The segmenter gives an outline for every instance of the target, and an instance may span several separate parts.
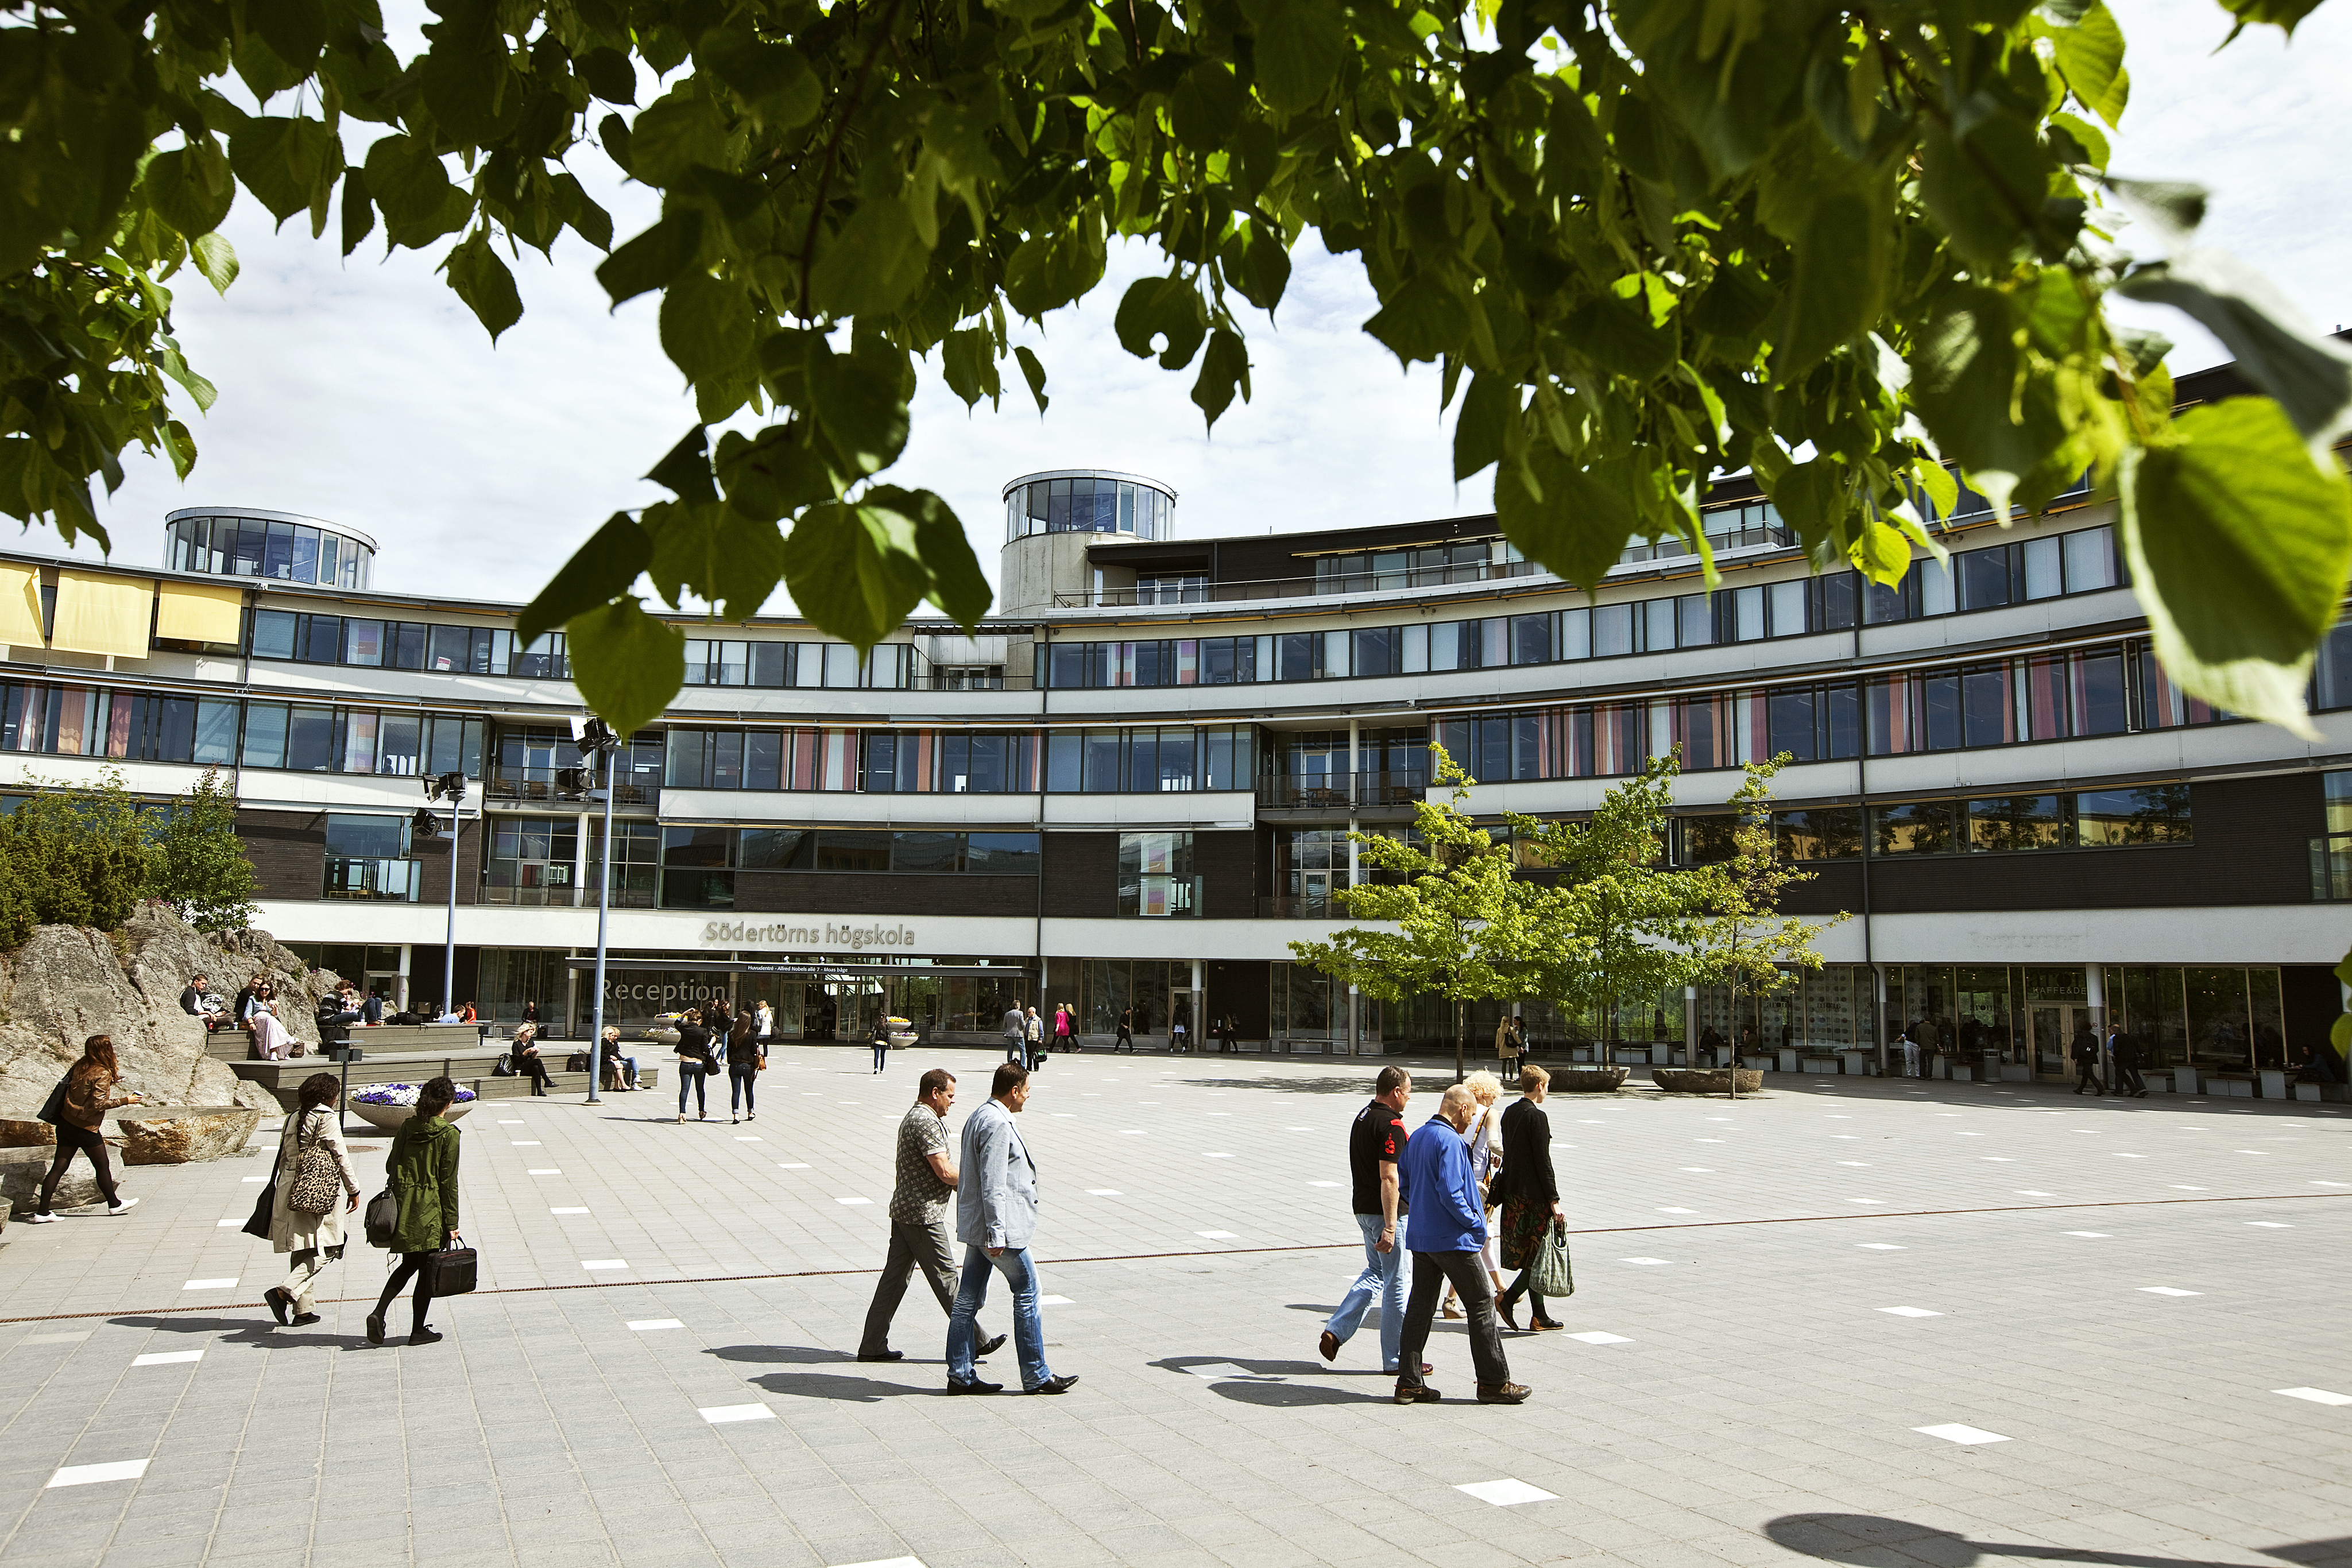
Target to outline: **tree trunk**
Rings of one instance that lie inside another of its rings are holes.
[[[1456,1014],[1455,1065],[1457,1084],[1463,1082],[1465,1076],[1465,1053],[1466,1029],[1466,1002],[1457,998],[1454,1004]]]

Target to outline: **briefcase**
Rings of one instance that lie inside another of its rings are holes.
[[[478,1253],[475,1249],[468,1247],[445,1249],[433,1253],[424,1267],[429,1285],[430,1295],[436,1298],[470,1293],[476,1290]]]

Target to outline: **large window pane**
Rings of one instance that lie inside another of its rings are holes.
[[[2187,784],[2168,784],[2130,789],[2078,792],[2075,798],[2077,841],[2084,847],[2101,847],[2191,842],[2190,790]]]
[[[890,870],[912,873],[954,873],[963,870],[962,836],[960,832],[935,831],[901,831],[894,833]]]
[[[1168,728],[1159,731],[1157,786],[1161,791],[1188,791],[1195,789],[1196,734],[1191,728]]]
[[[1973,800],[1968,802],[1969,840],[1971,850],[1996,852],[2064,848],[2071,813],[2067,809],[2069,797],[2049,794],[2007,796]]]
[[[2001,745],[2016,739],[2014,709],[2011,695],[2008,664],[1999,664],[1969,667],[1961,675],[1965,744],[1970,747]]]
[[[1815,760],[1817,747],[1814,692],[1813,688],[1775,689],[1769,695],[1770,749],[1775,753],[1787,752],[1798,762]]]
[[[2120,734],[2127,727],[2128,712],[2125,689],[2124,659],[2120,650],[2075,655],[2071,681],[2072,730],[2077,736]]]
[[[326,852],[331,856],[369,859],[391,859],[404,855],[406,819],[394,815],[328,813],[326,821]]]
[[[247,706],[242,765],[247,767],[277,768],[283,766],[289,710],[284,705],[255,703]]]
[[[664,908],[732,908],[734,901],[732,859],[735,830],[719,827],[666,827],[662,829],[661,899]]]
[[[229,763],[236,756],[238,732],[238,705],[233,702],[205,700],[198,703],[195,727],[189,760],[197,763]]]
[[[1879,855],[1954,852],[1958,848],[1955,803],[1946,800],[1903,803],[1872,808],[1873,853]]]
[[[1123,915],[1147,917],[1191,916],[1198,914],[1192,867],[1192,834],[1189,831],[1121,833],[1118,879],[1119,913]]]
[[[1040,835],[1034,832],[985,833],[976,832],[966,835],[966,870],[972,873],[1034,876],[1040,873]]]
[[[463,672],[469,666],[471,647],[470,628],[436,624],[429,627],[426,668],[438,672]]]
[[[1092,793],[1118,792],[1121,788],[1121,733],[1115,729],[1094,729],[1084,732],[1083,791]]]
[[[383,663],[383,622],[373,620],[348,619],[343,622],[343,640],[342,663],[352,665],[375,667]]]
[[[293,658],[298,617],[292,612],[257,609],[253,614],[252,630],[252,654],[257,658],[289,660]]]
[[[814,868],[816,833],[814,830],[781,828],[740,829],[740,834],[739,865],[744,870],[805,870]]]
[[[824,830],[819,832],[815,869],[833,872],[887,872],[890,868],[892,833],[885,831],[847,830]]]
[[[341,752],[335,711],[329,707],[296,706],[290,712],[288,732],[286,766],[292,770],[333,771]]]
[[[1793,861],[1813,861],[1858,857],[1862,852],[1861,810],[1853,807],[1832,807],[1776,813],[1775,823],[1778,854]]]

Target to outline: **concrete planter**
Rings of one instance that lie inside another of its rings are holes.
[[[387,1105],[364,1103],[352,1100],[344,1103],[346,1111],[382,1131],[393,1131],[415,1113],[414,1105]],[[462,1119],[479,1101],[454,1103],[444,1113],[444,1119],[452,1122]]]
[[[1629,1073],[1625,1067],[1581,1066],[1567,1066],[1552,1071],[1549,1087],[1552,1092],[1611,1092],[1621,1089]]]
[[[1749,1069],[1681,1069],[1661,1068],[1653,1070],[1652,1079],[1663,1092],[1681,1093],[1727,1094],[1733,1092],[1733,1075],[1736,1071],[1738,1091],[1742,1093],[1761,1092],[1763,1076],[1760,1071]]]

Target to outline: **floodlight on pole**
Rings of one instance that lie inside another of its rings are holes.
[[[600,753],[604,760],[604,776],[602,852],[598,857],[599,870],[598,923],[592,1009],[592,1040],[589,1056],[590,1079],[587,1095],[588,1103],[600,1103],[611,868],[610,860],[614,779],[614,759],[622,741],[603,720],[592,715],[572,720],[574,745],[592,769]]]

